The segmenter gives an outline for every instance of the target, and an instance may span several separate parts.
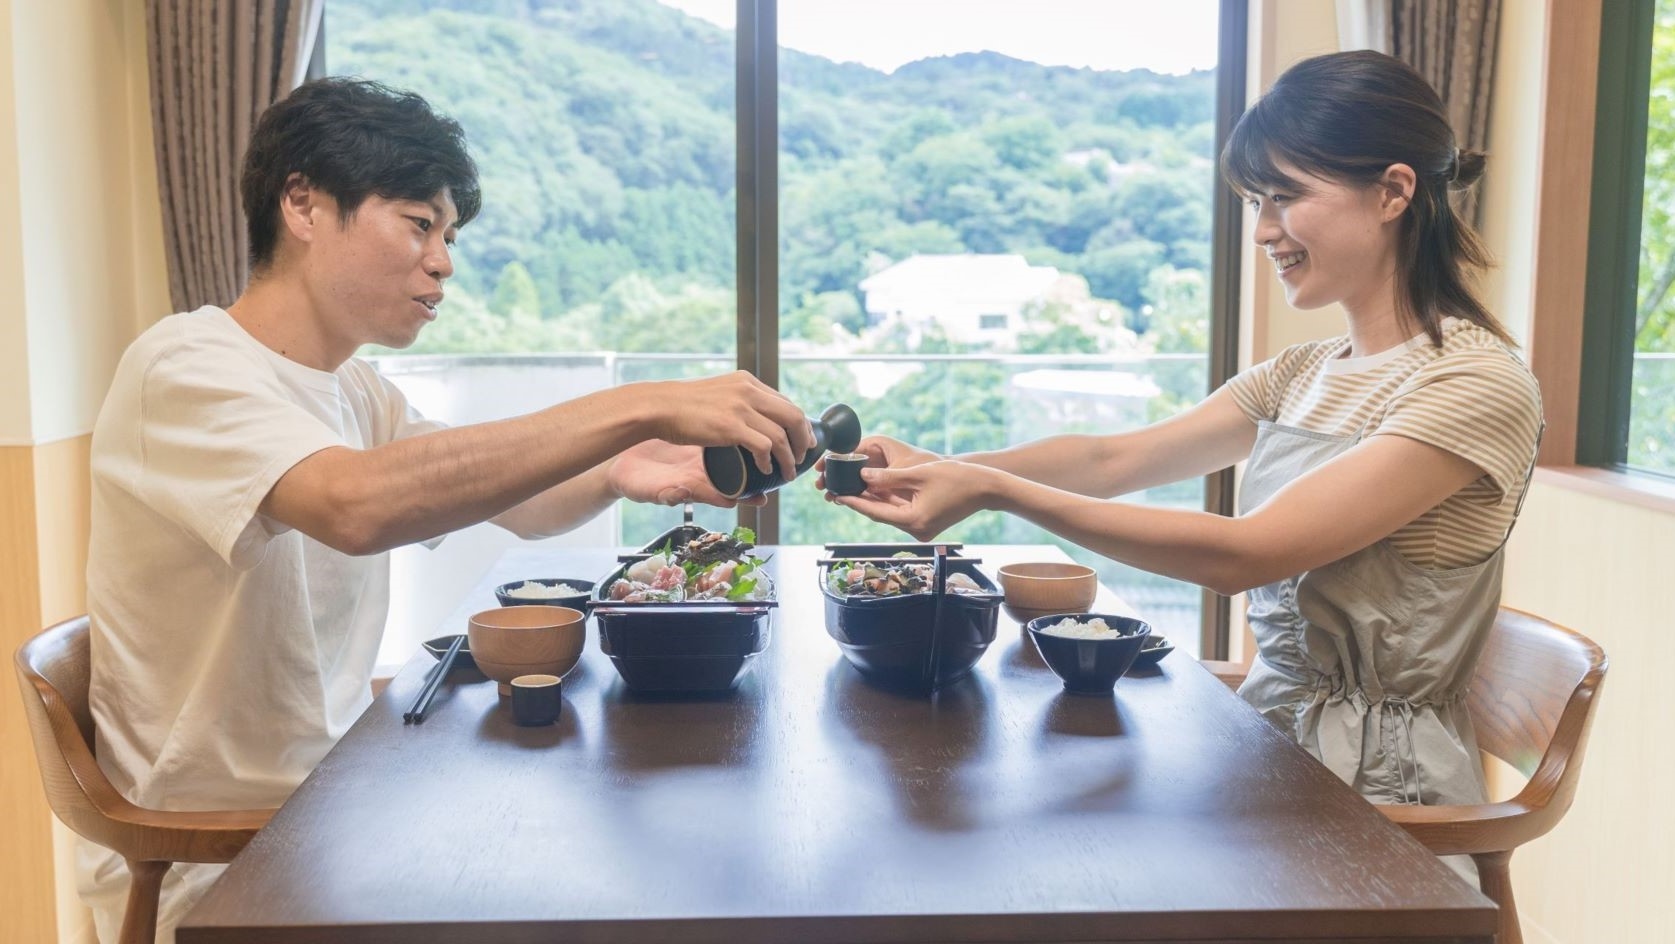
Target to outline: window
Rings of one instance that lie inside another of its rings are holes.
[[[486,4],[478,0],[330,0],[325,68],[413,88],[465,125],[484,180],[485,213],[462,232],[444,314],[408,352],[369,352],[424,412],[455,424],[511,415],[620,382],[711,374],[742,364],[775,383],[811,414],[836,401],[854,405],[867,428],[944,452],[992,449],[1054,433],[1119,429],[1160,419],[1197,401],[1226,376],[1232,274],[1239,217],[1215,175],[1216,145],[1243,101],[1243,5],[1235,0],[1188,0],[1165,7],[1086,0],[972,4],[963,0],[572,0],[534,4]],[[1199,589],[1121,567],[1000,514],[980,514],[950,535],[966,542],[1055,542],[1090,564],[1171,637],[1193,648],[1206,614]],[[392,626],[419,622],[405,636],[433,628],[436,611],[410,599],[454,600],[513,539],[481,526],[450,538],[437,553],[399,552]],[[740,514],[770,540],[800,543],[901,537],[794,486],[763,511]],[[675,510],[626,505],[570,541],[635,545],[668,525]],[[1225,511],[1225,489],[1194,480],[1126,500]],[[701,509],[702,523],[729,526],[732,513]],[[1087,25],[1121,21],[1120,33]]]
[[[1604,5],[1587,299],[1577,451],[1579,462],[1675,477],[1675,0],[1634,0]]]

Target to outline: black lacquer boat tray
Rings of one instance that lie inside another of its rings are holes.
[[[934,563],[936,547],[953,548],[959,545],[827,545],[834,559],[821,562],[818,571],[824,603],[826,629],[846,658],[865,678],[887,688],[920,693],[932,692],[965,678],[995,638],[999,608],[1004,596],[994,582],[978,568],[979,559],[949,556],[944,558],[945,575],[966,574],[981,588],[977,593],[947,591],[940,578],[932,591],[879,597],[836,593],[828,583],[832,566],[840,560],[873,564]],[[923,557],[892,557],[903,550],[917,554],[921,549],[929,553]],[[883,552],[870,556],[848,553],[859,547]]]
[[[586,605],[598,624],[599,644],[630,688],[646,692],[709,692],[730,690],[743,678],[758,654],[770,644],[772,611],[778,604],[776,599],[744,601],[711,600],[629,603],[609,599],[609,588],[635,563],[669,546],[677,547],[708,533],[708,528],[684,523],[657,537],[637,553],[621,555],[619,565],[597,583]]]

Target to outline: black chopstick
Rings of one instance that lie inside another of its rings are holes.
[[[933,611],[931,625],[929,653],[925,670],[928,689],[934,694],[939,686],[937,675],[940,667],[938,630],[943,609],[949,561],[947,546],[935,546],[935,563],[933,573]]]
[[[449,672],[466,639],[465,634],[459,634],[454,640],[416,699],[411,709],[404,714],[404,723],[422,723],[425,719],[435,692]]]

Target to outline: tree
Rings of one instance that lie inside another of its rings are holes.
[[[969,194],[975,192],[989,193],[988,176],[999,168],[999,160],[993,149],[972,133],[960,132],[928,139],[890,166],[891,181],[904,199],[904,218],[909,220],[932,219],[958,227],[971,201]],[[962,189],[968,196],[963,198],[950,195]]]
[[[1150,301],[1149,323],[1145,338],[1159,354],[1200,353],[1208,349],[1210,316],[1207,279],[1203,271],[1178,270],[1165,266],[1154,271],[1147,281],[1146,294]],[[1163,393],[1149,404],[1148,422],[1154,422],[1173,416],[1207,396],[1207,366],[1202,359],[1193,359],[1162,361],[1155,366],[1153,378]]]
[[[932,221],[923,221],[911,224],[897,222],[888,224],[873,237],[871,247],[893,261],[899,261],[916,254],[947,254],[964,252],[966,247],[959,232],[943,223]]]
[[[1108,113],[1109,117],[1129,118],[1140,126],[1175,127],[1194,124],[1211,118],[1212,103],[1201,92],[1182,83],[1167,83],[1160,81],[1136,87],[1117,103],[1115,114]]]
[[[1062,149],[1059,131],[1050,119],[1040,114],[1004,118],[989,124],[982,129],[981,138],[1005,165],[1024,172],[1039,171],[1058,159]]]
[[[607,350],[627,352],[728,353],[736,348],[735,305],[732,291],[687,286],[672,295],[664,293],[649,277],[633,273],[614,282],[595,304],[582,306],[578,313],[597,324],[601,342]]]
[[[887,160],[893,161],[912,151],[926,140],[951,133],[956,130],[956,124],[944,110],[930,108],[917,108],[896,123],[880,146],[880,154]]]
[[[835,326],[851,333],[858,333],[865,325],[865,315],[854,293],[848,292],[827,292],[811,295],[806,294],[799,299],[797,305],[783,314],[780,320],[782,338],[788,340],[794,339],[827,344],[831,340]]]
[[[1131,310],[1137,310],[1146,304],[1143,289],[1153,270],[1162,265],[1165,255],[1164,247],[1143,239],[1136,239],[1108,248],[1091,251],[1083,256],[1081,273],[1088,281],[1090,289],[1095,296],[1112,299]]]
[[[489,307],[494,313],[507,318],[516,316],[535,317],[542,312],[539,295],[534,281],[528,269],[520,262],[512,261],[501,269]]]
[[[1670,290],[1675,286],[1675,2],[1664,0],[1658,4],[1654,32],[1647,132],[1646,163],[1642,218],[1636,333],[1636,351],[1675,351],[1675,298]]]
[[[1207,241],[1209,237],[1209,202],[1212,180],[1208,173],[1155,171],[1137,174],[1124,180],[1117,190],[1113,211],[1116,216],[1129,221],[1138,234],[1151,241],[1166,246],[1182,241]]]
[[[1030,314],[1026,321],[1032,326],[1018,336],[1018,352],[1024,354],[1063,354],[1072,353],[1093,354],[1101,351],[1099,339],[1090,334],[1080,325],[1069,319],[1064,306],[1048,303]]]

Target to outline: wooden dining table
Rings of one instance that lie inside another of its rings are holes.
[[[815,546],[765,547],[779,600],[770,643],[734,692],[702,697],[643,696],[626,689],[590,628],[585,656],[565,680],[562,716],[553,727],[517,727],[493,684],[472,670],[455,670],[421,725],[402,724],[433,658],[419,651],[194,908],[177,931],[181,944],[331,942],[584,942],[588,944],[895,944],[899,942],[1358,942],[1362,944],[1492,944],[1496,908],[1181,651],[1120,680],[1111,696],[1067,694],[1009,613],[972,675],[928,698],[876,689],[849,666],[825,631]],[[438,630],[463,633],[468,614],[494,605],[493,586],[518,579],[605,574],[616,564],[616,551],[533,547],[508,552]],[[968,546],[988,574],[1009,561],[1068,559],[1052,546]],[[1095,612],[1131,612],[1102,586]]]

